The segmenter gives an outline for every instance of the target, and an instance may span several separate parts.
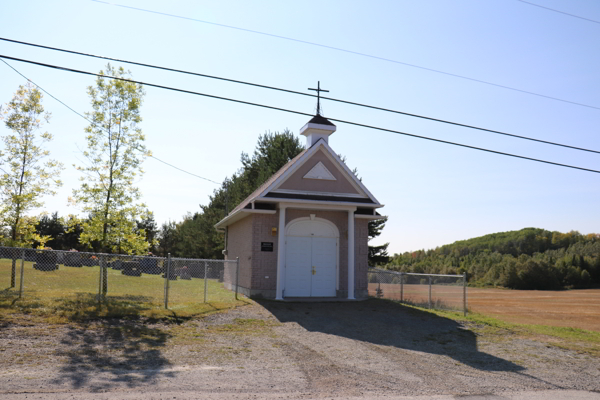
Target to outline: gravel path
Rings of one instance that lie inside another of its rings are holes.
[[[94,400],[109,391],[107,398],[131,398],[132,393],[144,392],[162,398],[162,393],[179,393],[180,399],[212,395],[216,398],[370,398],[391,396],[454,395],[460,396],[489,394],[504,395],[526,391],[563,390],[600,391],[600,358],[562,349],[547,342],[504,335],[486,335],[481,329],[462,325],[454,321],[382,301],[370,300],[351,303],[285,303],[266,301],[179,324],[151,324],[133,321],[104,321],[87,324],[43,326],[25,321],[19,325],[0,323],[0,399],[67,398],[65,393],[94,394]]]

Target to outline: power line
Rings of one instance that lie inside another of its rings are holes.
[[[0,60],[14,71],[25,79],[33,84],[45,93],[58,102],[67,108],[81,117],[85,119],[89,122],[91,122],[91,121],[81,114],[57,98],[27,77],[20,72],[4,60],[5,59],[0,58]]]
[[[173,168],[188,174],[204,180],[218,185],[221,185],[221,183],[212,180],[195,174],[188,171],[182,169],[162,160],[152,155],[149,156],[153,158],[156,160]]]
[[[589,21],[595,23],[600,24],[600,21],[595,20],[587,18],[572,14],[568,13],[562,11],[547,7],[537,4],[522,0],[517,0],[517,1],[541,8],[555,12],[573,17]]]
[[[89,0],[94,2],[139,11],[192,21],[246,32],[310,45],[347,53],[370,58],[420,69],[441,74],[501,88],[544,98],[571,104],[600,110],[600,107],[590,105],[541,94],[491,82],[439,70],[405,62],[351,50],[293,38],[269,33],[250,29],[244,28],[188,17],[151,10],[135,7],[112,3],[99,0]]]
[[[26,42],[9,39],[0,37],[0,40],[34,47],[94,58],[124,63],[173,72],[236,83],[299,95],[311,97],[318,97],[315,95],[302,92],[254,83],[188,71],[138,62],[91,54]],[[388,112],[453,125],[521,139],[577,150],[600,154],[600,151],[553,142],[509,133],[475,126],[406,112],[385,108],[339,99],[329,97],[321,96],[321,98],[336,102]]]
[[[34,82],[4,60],[5,59],[0,58],[0,62],[1,61],[25,79],[30,82],[45,93],[58,102],[73,112],[87,121],[93,123],[86,117],[72,108],[62,101],[50,93]],[[158,161],[180,171],[215,184],[220,185],[221,183],[203,177],[182,169],[152,155],[146,155]]]
[[[184,93],[248,105],[300,115],[312,117],[314,115],[303,112],[251,102],[187,90],[139,81],[110,76],[48,64],[1,55],[0,58],[4,58],[69,72],[135,83],[147,86]],[[591,169],[539,159],[473,146],[409,133],[400,131],[333,118],[328,118],[329,120],[346,124],[393,133],[406,136],[437,142],[490,153],[512,157],[542,163],[585,171],[589,172],[600,173],[600,170]]]

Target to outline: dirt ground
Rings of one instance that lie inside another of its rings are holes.
[[[535,324],[577,328],[596,331],[600,331],[600,289],[586,289],[555,291],[516,290],[484,288],[467,288],[468,308],[472,311],[502,319],[508,322],[517,323]],[[432,285],[432,296],[433,302],[442,302],[444,306],[451,308],[462,309],[462,286],[452,286]],[[428,299],[428,285],[405,285],[402,295],[405,300],[418,304],[427,305]],[[384,298],[400,300],[400,284],[369,284],[369,295],[377,296],[377,288],[381,288]]]
[[[189,393],[199,397],[214,395],[220,398],[324,398],[393,396],[506,394],[524,391],[562,390],[600,391],[600,359],[587,353],[566,350],[543,338],[526,338],[503,332],[487,334],[485,327],[472,326],[386,301],[374,299],[362,302],[328,303],[288,303],[265,301],[237,308],[228,312],[174,324],[143,321],[104,320],[92,323],[48,326],[25,319],[17,323],[0,322],[0,398],[57,398],[59,394],[112,393],[105,398],[124,398],[137,391],[148,393]]]
[[[600,331],[600,289],[586,289],[559,291],[525,291],[513,290],[468,288],[468,295],[469,308],[476,312],[501,318],[509,322],[550,325],[555,326],[574,327],[587,330]]]

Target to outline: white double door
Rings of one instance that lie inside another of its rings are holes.
[[[337,268],[337,239],[328,237],[305,237],[287,236],[286,243],[285,297],[336,297]]]

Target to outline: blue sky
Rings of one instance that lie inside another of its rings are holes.
[[[572,104],[369,57],[200,22],[159,15],[88,0],[24,0],[0,4],[0,37],[164,66],[301,91],[319,82],[333,97],[591,149],[600,150],[600,24],[514,0],[400,1],[152,1],[114,0],[115,4],[135,7],[313,42],[459,75],[591,106]],[[376,243],[389,242],[391,252],[425,249],[480,235],[533,226],[557,231],[600,232],[600,174],[541,164],[338,123],[329,145],[346,157],[349,168],[357,168],[365,184],[382,203],[390,221]],[[147,87],[142,113],[147,146],[157,157],[199,175],[219,182],[240,168],[240,152],[252,152],[260,134],[288,129],[296,133],[308,121],[306,117]],[[324,116],[599,170],[600,155],[565,149],[342,104],[323,101]],[[192,177],[149,158],[144,164],[145,174],[138,184],[158,223],[181,220],[185,213],[199,211],[199,204],[205,204],[217,185]],[[65,162],[64,185],[57,196],[45,199],[45,210],[63,215],[78,212],[66,202],[79,177],[72,165],[81,162],[86,122],[46,95],[44,105],[53,116],[47,130],[56,136],[50,147],[53,157]],[[316,102],[311,98],[126,65],[138,80],[312,113]],[[80,113],[90,110],[86,87],[93,84],[94,78],[13,62],[9,64]],[[106,62],[0,42],[0,54],[97,72]],[[600,2],[579,0],[535,0],[536,4],[600,22]],[[7,103],[24,79],[0,62],[0,103]]]

